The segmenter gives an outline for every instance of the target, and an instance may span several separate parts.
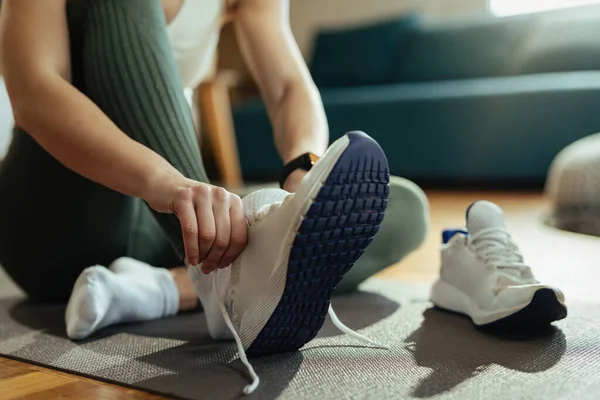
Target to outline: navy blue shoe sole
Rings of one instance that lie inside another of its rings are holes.
[[[567,314],[567,310],[565,306],[561,304],[553,290],[549,289],[541,289],[536,291],[529,305],[514,314],[491,323],[479,326],[479,328],[486,331],[523,332],[530,332],[540,330],[554,322],[566,318]]]
[[[374,140],[362,132],[349,132],[350,142],[338,160],[302,221],[291,248],[285,286],[282,297],[268,321],[247,350],[247,355],[253,357],[297,350],[316,336],[324,323],[332,296],[338,283],[364,252],[377,232],[383,220],[389,193],[389,167],[384,152]]]
[[[533,333],[544,330],[554,322],[561,320],[567,317],[567,308],[561,304],[553,290],[549,289],[539,289],[535,293],[531,301],[527,306],[515,313],[490,323],[481,325],[475,325],[476,328],[485,332],[496,333]],[[467,315],[462,313],[449,310],[434,304],[436,308],[442,311],[468,318],[472,322],[471,318]]]

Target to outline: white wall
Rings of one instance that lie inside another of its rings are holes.
[[[13,117],[11,109],[10,104],[2,78],[0,76],[0,159],[4,157],[9,144],[12,133],[11,133],[13,122]]]
[[[356,25],[380,19],[390,18],[413,10],[418,12],[428,19],[447,18],[487,12],[487,0],[290,0],[291,6],[290,15],[292,30],[305,57],[312,51],[311,46],[315,32],[320,28]]]

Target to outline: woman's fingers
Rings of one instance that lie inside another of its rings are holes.
[[[206,185],[199,185],[181,190],[172,208],[180,220],[186,256],[186,263],[190,265],[202,264],[202,271],[207,274],[218,268],[224,268],[230,265],[245,247],[247,240],[247,224],[244,216],[241,199],[222,188]]]
[[[215,231],[214,240],[210,249],[203,261],[202,267],[203,273],[208,273],[218,268],[218,264],[229,245],[231,233],[231,223],[229,214],[230,204],[230,195],[225,189],[219,188],[214,188],[212,199],[212,211],[214,218]]]
[[[232,195],[230,208],[229,210],[229,214],[231,225],[231,232],[229,245],[222,257],[218,265],[219,268],[224,268],[230,265],[239,255],[244,248],[247,242],[247,223],[243,211],[241,199],[237,195]]]
[[[196,212],[199,230],[198,233],[199,261],[204,264],[206,258],[214,242],[216,233],[216,229],[213,212],[212,197],[212,189],[208,187],[206,193],[198,193],[195,201],[196,207]]]
[[[186,263],[193,266],[199,264],[200,260],[200,254],[198,242],[198,221],[196,211],[193,202],[188,198],[179,201],[174,204],[174,211],[180,221],[186,257]]]

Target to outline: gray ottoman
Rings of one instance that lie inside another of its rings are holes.
[[[551,202],[552,212],[549,223],[556,228],[584,234],[600,236],[600,134],[595,134],[584,138],[573,143],[560,152],[551,165],[546,184],[546,193]]]

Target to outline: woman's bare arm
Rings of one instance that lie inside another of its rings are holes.
[[[17,124],[24,129],[46,150],[67,167],[90,179],[122,193],[148,199],[151,191],[157,181],[168,178],[183,178],[168,162],[151,150],[131,139],[114,124],[92,101],[70,84],[70,62],[68,32],[66,17],[66,0],[7,0],[3,3],[0,24],[0,58],[1,66]]]
[[[326,149],[328,142],[328,127],[322,101],[292,34],[289,23],[289,0],[241,0],[236,10],[235,19],[236,35],[243,55],[258,85],[266,104],[273,127],[276,146],[280,155],[285,163],[308,151],[321,155]]]

